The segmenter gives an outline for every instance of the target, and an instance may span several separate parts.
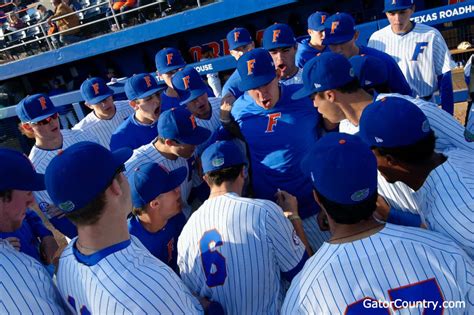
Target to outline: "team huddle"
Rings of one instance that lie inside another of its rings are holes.
[[[57,109],[46,94],[27,96],[16,107],[22,133],[36,142],[28,157],[11,149],[0,149],[0,314],[72,314],[393,314],[470,314],[474,312],[474,177],[474,143],[465,137],[465,128],[453,118],[452,61],[446,44],[437,29],[409,21],[415,9],[412,0],[385,0],[385,12],[390,24],[372,35],[367,46],[358,46],[354,20],[349,14],[316,12],[308,17],[308,36],[297,38],[287,24],[273,24],[263,31],[262,47],[258,49],[246,28],[235,28],[226,35],[231,54],[237,61],[237,68],[224,85],[219,99],[192,66],[187,66],[178,49],[164,48],[155,55],[157,74],[166,84],[160,85],[153,74],[144,73],[131,76],[124,85],[128,101],[114,101],[114,93],[102,78],[88,78],[80,88],[85,103],[92,111],[71,130],[60,130]],[[66,237],[69,242],[54,265],[58,244],[37,213],[28,208],[35,203],[52,225]],[[441,108],[432,102],[438,89],[441,97]]]

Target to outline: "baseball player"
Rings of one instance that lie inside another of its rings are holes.
[[[377,160],[379,170],[390,184],[400,180],[416,192],[414,196],[429,229],[436,231],[449,237],[458,243],[470,256],[474,259],[474,239],[471,234],[474,229],[474,169],[471,161],[473,152],[458,149],[437,153],[435,149],[435,134],[430,127],[430,121],[419,108],[402,99],[398,98],[389,102],[381,100],[370,105],[364,110],[360,119],[360,129],[359,136],[372,148]]]
[[[34,198],[31,192],[33,190],[37,191],[45,189],[43,175],[35,172],[33,166],[26,156],[19,152],[13,150],[0,148],[0,159],[2,162],[0,165],[0,218],[0,239],[7,239],[18,249],[22,252],[34,258],[38,261],[47,265],[51,264],[58,247],[58,245],[53,236],[52,232],[45,227],[41,219],[34,211],[28,208],[34,202]]]
[[[297,197],[300,207],[299,212],[302,218],[307,236],[312,247],[316,250],[329,235],[319,230],[315,216],[318,212],[318,208],[311,195],[311,181],[302,174],[299,166],[302,156],[307,150],[318,138],[318,132],[322,121],[308,98],[293,102],[290,98],[300,85],[280,85],[276,76],[276,71],[270,54],[261,47],[248,52],[239,59],[237,69],[242,79],[238,87],[247,92],[235,102],[231,113],[248,145],[249,152],[252,169],[251,179],[255,198],[274,200],[275,193],[280,189],[285,190]]]
[[[380,93],[391,93],[390,87],[388,85],[388,70],[386,64],[380,59],[376,57],[368,55],[357,55],[348,59],[354,71],[355,76],[359,80],[360,87],[375,97]]]
[[[358,37],[358,33],[355,29],[355,22],[351,15],[344,13],[336,13],[327,19],[324,25],[325,27],[325,36],[323,42],[324,45],[328,45],[331,51],[337,53],[344,55],[347,58],[362,54],[374,56],[382,60],[386,63],[388,70],[388,82],[392,92],[408,95],[412,94],[411,89],[397,63],[388,53],[372,48],[364,46],[359,46],[355,43]]]
[[[195,314],[202,313],[202,307],[174,272],[150,253],[137,238],[129,234],[126,218],[132,207],[129,183],[122,172],[124,163],[132,155],[132,149],[124,148],[111,152],[100,145],[88,142],[82,142],[72,146],[52,160],[45,173],[46,187],[55,203],[77,225],[78,235],[66,248],[61,255],[57,276],[58,287],[61,295],[72,312],[82,314],[137,313],[159,313]]]
[[[263,34],[263,48],[269,51],[275,65],[275,68],[279,71],[278,75],[280,79],[280,83],[285,85],[294,84],[302,84],[302,77],[301,79],[302,70],[295,65],[296,41],[293,31],[287,24],[276,23],[266,28]]]
[[[373,96],[361,89],[350,63],[340,55],[333,53],[325,53],[310,60],[305,66],[303,74],[304,87],[292,96],[298,98],[310,96],[321,115],[334,123],[340,122],[339,130],[344,133],[355,134],[359,132],[359,122],[361,114],[368,105],[373,102]],[[436,135],[436,151],[443,151],[458,148],[474,151],[472,144],[466,141],[463,136],[464,129],[452,116],[441,110],[431,103],[398,94],[381,94],[376,97],[390,99],[394,97],[401,98],[416,105],[423,111],[430,121],[431,126]],[[419,208],[412,196],[413,192],[409,187],[400,183],[389,185],[383,177],[379,177],[379,193],[384,196],[391,205],[399,209],[405,209],[418,214]]]
[[[157,135],[157,131],[156,127],[161,111],[161,98],[159,93],[164,89],[164,86],[159,86],[155,78],[146,72],[141,74],[135,75],[128,79],[125,84],[125,92],[129,100],[130,106],[134,109],[135,113],[122,122],[111,136],[110,145],[111,150],[115,150],[124,147],[135,149],[152,141]]]
[[[228,43],[229,49],[230,54],[238,61],[241,56],[245,53],[255,48],[255,44],[250,34],[247,29],[241,27],[235,28],[228,33],[226,37]],[[238,73],[237,68],[228,79],[224,85],[222,92],[222,95],[225,96],[230,93],[233,96],[234,100],[240,97],[244,93],[239,88],[239,83],[241,80],[239,73]],[[229,102],[233,104],[233,101]]]
[[[16,250],[7,240],[0,239],[0,276],[2,283],[2,288],[0,298],[0,313],[5,314],[22,314],[26,313],[37,314],[67,314],[60,296],[49,274],[41,263],[29,256]]]
[[[177,272],[177,244],[178,238],[186,221],[185,216],[181,213],[183,205],[179,186],[186,179],[187,171],[184,167],[179,168],[170,172],[167,171],[156,163],[146,163],[134,169],[129,178],[129,182],[131,190],[133,210],[132,211],[133,216],[128,219],[128,227],[131,234],[138,238],[151,254],[159,259]]]
[[[173,76],[172,83],[174,89],[178,94],[181,106],[185,106],[192,113],[195,118],[196,125],[206,128],[212,133],[216,132],[221,126],[220,119],[220,111],[221,99],[212,97],[210,99],[206,91],[207,87],[198,72],[192,67],[187,67],[181,71],[179,71]],[[207,142],[197,147],[198,156],[209,143]]]
[[[164,48],[155,55],[155,62],[157,70],[157,74],[159,78],[163,80],[166,84],[167,88],[161,95],[162,99],[162,112],[175,107],[179,107],[179,101],[177,92],[174,89],[171,82],[173,75],[178,71],[186,66],[186,63],[182,57],[180,51],[175,48]]]
[[[195,160],[194,153],[196,146],[202,144],[212,135],[208,129],[198,126],[193,115],[185,107],[179,107],[164,112],[160,118],[158,125],[158,137],[149,143],[135,150],[132,157],[125,163],[127,179],[131,177],[134,169],[148,162],[158,163],[168,171],[172,171],[179,168],[184,167],[187,169],[187,176],[180,186],[183,203],[183,212],[186,217],[190,217],[191,209],[187,202],[192,186],[192,178]]]
[[[295,57],[295,62],[297,66],[302,69],[306,62],[318,54],[324,52],[329,51],[329,48],[323,44],[324,32],[324,24],[329,15],[328,13],[324,12],[317,11],[312,14],[308,17],[307,24],[308,30],[307,28],[308,35],[297,38],[297,51]]]
[[[451,70],[455,65],[450,55],[449,50],[440,32],[434,28],[426,25],[409,21],[416,8],[412,0],[385,0],[385,7],[384,11],[390,24],[370,36],[368,46],[385,52],[395,59],[413,91],[414,96],[429,101],[433,100],[433,94],[439,89],[441,98],[442,108],[452,115],[454,109],[453,102],[453,91]],[[402,94],[409,94],[393,91]]]
[[[282,277],[290,281],[301,269],[309,256],[292,223],[302,232],[301,220],[298,215],[296,198],[284,192],[278,192],[281,208],[271,201],[245,198],[241,196],[246,174],[246,158],[238,146],[233,141],[223,141],[212,144],[202,154],[204,178],[211,190],[210,198],[194,213],[186,224],[178,240],[178,263],[182,279],[192,292],[219,302],[227,314],[278,314],[281,306],[283,294],[280,282]],[[282,208],[286,210],[290,220],[286,219]]]
[[[301,272],[294,278],[288,291],[282,309],[282,314],[399,314],[441,313],[445,310],[453,314],[471,314],[474,307],[472,298],[474,291],[473,262],[453,241],[437,233],[417,228],[378,223],[373,217],[377,198],[377,162],[369,147],[358,137],[340,133],[330,133],[317,142],[306,164],[307,171],[312,178],[316,199],[327,216],[332,236],[306,264]],[[447,310],[443,301],[464,301],[465,305]]]
[[[21,132],[30,138],[35,139],[35,144],[30,152],[29,157],[35,168],[40,173],[44,173],[51,160],[60,152],[75,143],[83,141],[99,141],[92,133],[76,130],[59,130],[58,111],[51,101],[49,97],[43,94],[35,94],[24,98],[16,107],[16,112],[21,122],[20,127]],[[72,238],[77,235],[76,227],[66,218],[60,215],[61,213],[54,204],[46,190],[33,192],[38,206],[52,224],[57,229],[67,237]]]
[[[98,138],[100,144],[109,149],[111,137],[114,132],[122,122],[131,116],[134,112],[128,101],[118,101],[114,102],[113,96],[114,92],[109,88],[104,80],[97,77],[86,79],[82,84],[80,90],[86,106],[93,110],[77,124],[71,129],[76,130],[87,130],[95,134]]]

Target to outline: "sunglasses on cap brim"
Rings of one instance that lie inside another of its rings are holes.
[[[58,113],[54,113],[54,114],[44,119],[37,122],[33,122],[30,124],[39,125],[46,125],[50,123],[53,119],[57,119],[59,115]]]

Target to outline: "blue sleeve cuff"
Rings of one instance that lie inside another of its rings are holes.
[[[306,250],[305,250],[304,254],[301,259],[299,263],[292,269],[288,271],[284,272],[281,272],[282,275],[286,280],[291,282],[294,277],[300,272],[307,260],[308,260],[309,256]]]
[[[440,93],[441,101],[441,105],[444,110],[451,114],[453,114],[454,110],[454,100],[452,80],[452,76],[451,71],[449,71],[439,76],[438,77],[438,84]]]
[[[392,207],[390,210],[387,220],[388,223],[407,226],[420,227],[421,225],[421,218],[419,215],[397,209]]]

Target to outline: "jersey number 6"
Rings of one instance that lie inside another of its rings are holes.
[[[209,287],[213,287],[223,285],[227,277],[226,264],[225,258],[215,248],[223,245],[222,237],[217,230],[213,229],[208,231],[204,233],[200,241],[201,260],[203,268],[206,278],[206,283]]]

